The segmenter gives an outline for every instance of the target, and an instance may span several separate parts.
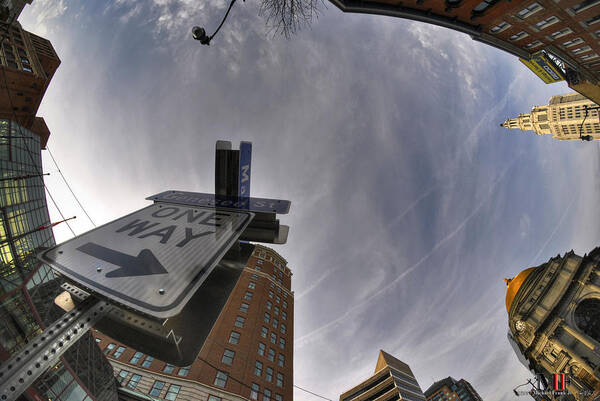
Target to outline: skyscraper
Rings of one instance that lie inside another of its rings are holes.
[[[434,383],[425,391],[425,395],[428,401],[482,401],[482,399],[468,381],[461,379],[458,381],[451,377],[448,377]]]
[[[579,401],[596,399],[600,394],[600,352],[600,300],[597,295],[600,290],[600,248],[596,248],[588,255],[581,257],[570,251],[562,257],[558,255],[540,266],[526,269],[511,279],[507,279],[506,308],[508,313],[509,341],[520,361],[540,378],[548,391],[565,388],[568,397],[573,397]]]
[[[417,0],[401,1],[373,0],[369,1],[349,0],[329,0],[344,12],[376,14],[413,20],[449,28],[469,35],[472,39],[497,48],[528,61],[541,52],[546,59],[538,70],[541,74],[551,65],[557,65],[561,76],[555,76],[556,80],[566,79],[571,88],[600,104],[600,54],[600,2],[593,0],[574,0],[562,1],[548,0],[510,1],[488,0]]]
[[[285,259],[272,249],[257,244],[225,306],[194,363],[187,367],[178,368],[128,347],[97,331],[94,335],[113,366],[115,375],[123,387],[120,391],[122,395],[137,400],[135,392],[166,400],[191,400],[208,401],[231,400],[292,401],[293,385],[293,320],[294,297],[291,291],[291,272]]]
[[[409,366],[401,361],[382,350],[380,351],[374,374],[370,377],[354,387],[340,395],[339,401],[366,400],[391,401],[403,400],[416,401],[425,401],[425,397]]]
[[[501,126],[512,130],[532,131],[538,135],[551,135],[555,138],[561,140],[580,140],[582,136],[589,136],[594,140],[600,139],[600,122],[598,109],[585,109],[598,106],[578,93],[570,93],[570,94],[555,96],[551,97],[548,105],[540,106],[535,106],[530,113],[524,114],[520,114],[518,117],[506,120]]]
[[[23,348],[25,344],[38,336],[44,328],[62,316],[64,312],[54,305],[53,300],[62,290],[60,286],[63,280],[52,272],[51,268],[39,262],[35,257],[42,247],[54,246],[54,236],[49,226],[50,220],[47,207],[42,176],[41,151],[41,138],[13,121],[0,119],[0,360],[4,361]],[[27,392],[31,400],[116,400],[116,389],[110,366],[95,343],[91,335],[87,333],[76,344],[66,351],[59,363],[40,376]]]

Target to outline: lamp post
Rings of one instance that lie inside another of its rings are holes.
[[[230,11],[236,0],[231,0],[229,6],[225,15],[223,19],[216,30],[211,36],[207,36],[204,28],[198,26],[194,26],[192,30],[192,35],[195,40],[199,40],[201,44],[206,45],[210,45],[210,42],[221,28],[228,16]]]
[[[597,106],[589,107],[586,105],[584,105],[585,115],[584,113],[584,118],[579,128],[579,136],[582,141],[592,141],[593,139],[592,135],[582,135],[582,129],[586,119],[588,115],[588,111],[591,110],[600,110],[600,106]]]

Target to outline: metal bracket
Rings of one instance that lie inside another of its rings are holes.
[[[112,309],[111,305],[103,300],[79,305],[48,327],[36,338],[0,366],[0,401],[14,401],[40,376],[59,361],[60,356],[89,330],[99,320]]]

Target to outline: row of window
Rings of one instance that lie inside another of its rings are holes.
[[[229,338],[228,342],[235,345],[239,344],[241,336],[240,332],[232,331]],[[277,344],[277,333],[271,332],[269,337],[272,344]],[[264,326],[261,329],[261,337],[267,338],[268,332],[268,328]],[[285,347],[285,338],[279,336],[279,347],[284,350]]]
[[[165,395],[161,397],[168,401],[172,401],[176,400],[178,394],[181,388],[182,387],[178,385],[172,384],[167,388],[167,391]],[[149,391],[149,395],[154,396],[160,396],[166,384],[165,382],[156,380],[153,384],[151,390]],[[133,374],[127,383],[127,386],[133,389],[135,389],[141,379],[141,375]],[[116,380],[120,383],[124,383],[123,382],[130,372],[125,370],[121,370]]]
[[[132,357],[129,361],[130,364],[137,365],[142,358],[144,357],[144,353],[137,351]],[[144,368],[150,368],[154,360],[153,356],[146,356],[141,365]],[[189,366],[179,368],[177,375],[183,377],[187,376],[189,374],[190,368]],[[113,358],[118,359],[127,348],[120,346],[116,350],[112,355]],[[170,364],[166,364],[162,370],[164,373],[171,374],[173,373],[176,367]],[[112,351],[116,346],[115,344],[111,343],[104,348],[104,352],[106,355],[110,355]],[[100,342],[100,339],[96,338],[96,342]]]
[[[227,383],[228,377],[228,373],[223,371],[217,371],[214,382],[213,383],[216,387],[225,388]],[[250,397],[251,400],[257,400],[260,392],[260,386],[256,383],[252,383]],[[265,387],[262,393],[263,396],[262,401],[271,401],[272,394],[271,390]],[[275,394],[274,401],[283,401],[283,397],[279,394]],[[276,383],[281,388],[283,384],[283,377],[281,377],[281,386]],[[213,401],[221,401],[216,396]],[[210,396],[208,401],[212,401],[211,400]]]
[[[259,376],[257,377],[262,377],[263,367],[263,363],[257,360],[255,363],[254,375]],[[273,382],[273,378],[274,370],[270,367],[266,367],[265,372],[265,380],[268,382]],[[282,388],[283,386],[283,381],[284,377],[283,374],[278,372],[276,375],[276,379],[275,386]]]

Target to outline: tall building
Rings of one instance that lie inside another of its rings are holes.
[[[526,269],[511,279],[507,279],[506,308],[508,313],[509,341],[520,361],[530,370],[540,377],[548,391],[562,388],[562,381],[560,373],[564,373],[566,391],[557,395],[547,395],[547,399],[574,398],[579,401],[592,400],[600,396],[600,283],[600,248],[595,248],[589,255],[579,256],[572,251],[567,253],[562,257],[558,255],[540,266]]]
[[[0,0],[0,21],[8,22],[12,22],[16,21],[22,11],[27,4],[31,4],[33,0]]]
[[[42,139],[42,147],[44,149],[49,133],[42,119],[36,119],[36,114],[46,90],[55,72],[61,63],[50,41],[22,29],[18,22],[9,25],[0,21],[0,37],[2,37],[2,45],[0,49],[0,118],[10,119],[16,121],[22,126],[38,134]]]
[[[54,322],[65,313],[52,302],[60,292],[63,280],[52,272],[51,268],[39,262],[35,257],[42,247],[54,246],[54,235],[49,227],[50,220],[47,208],[42,173],[41,152],[42,142],[41,138],[13,121],[0,118],[0,361],[4,361],[23,348],[25,344],[37,337],[45,327]],[[27,391],[28,399],[39,401],[48,399],[69,401],[116,400],[116,389],[111,367],[95,343],[91,333],[87,333],[60,358],[60,362],[39,377]]]
[[[600,120],[598,110],[588,108],[598,106],[579,93],[568,94],[551,97],[548,105],[533,107],[530,113],[522,114],[515,118],[506,120],[501,126],[513,130],[533,131],[536,135],[551,135],[558,140],[579,140],[586,137],[596,140],[600,139]]]
[[[211,331],[194,363],[187,367],[176,367],[130,348],[97,331],[93,334],[113,366],[115,375],[123,387],[119,390],[123,399],[143,399],[148,396],[164,400],[233,401],[252,400],[271,401],[292,401],[293,389],[293,336],[294,298],[291,288],[291,271],[283,257],[273,250],[257,244],[217,321]]]
[[[339,401],[366,400],[391,401],[403,400],[416,401],[425,401],[425,397],[413,373],[408,365],[382,350],[380,350],[375,372],[372,376],[340,395]]]
[[[546,64],[555,64],[573,89],[600,104],[600,41],[600,2],[593,0],[536,0],[522,1],[478,0],[410,0],[406,1],[386,0],[329,0],[344,12],[376,14],[408,19],[432,24],[455,30],[469,35],[475,40],[500,49],[525,60],[531,60],[537,52],[544,52],[552,61],[546,61]]]
[[[469,382],[463,379],[458,381],[451,377],[449,377],[432,384],[424,393],[428,401],[482,401],[482,399]]]

